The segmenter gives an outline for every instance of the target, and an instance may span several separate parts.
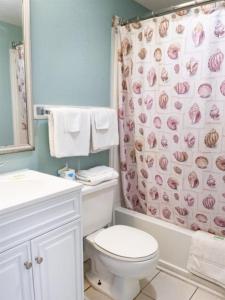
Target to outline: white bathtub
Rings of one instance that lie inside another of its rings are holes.
[[[182,277],[191,282],[194,282],[194,284],[209,290],[213,290],[217,295],[224,297],[225,293],[224,289],[217,286],[209,282],[194,275],[187,271],[186,266],[192,235],[195,233],[192,231],[164,221],[132,211],[122,207],[117,207],[115,210],[115,223],[125,225],[132,226],[143,230],[147,232],[156,238],[159,244],[160,256],[159,265],[159,269],[169,272],[175,273],[177,277]]]

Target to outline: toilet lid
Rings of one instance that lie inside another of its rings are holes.
[[[107,251],[115,255],[119,256],[133,259],[137,258],[141,258],[153,255],[158,249],[158,244],[155,238],[149,234],[141,230],[132,227],[121,225],[116,225],[101,231],[95,238],[95,242],[98,246]]]

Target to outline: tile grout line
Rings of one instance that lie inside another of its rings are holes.
[[[144,290],[150,283],[151,285],[151,283],[161,272],[160,270],[151,280],[141,291],[145,296],[149,297],[149,299],[154,300],[158,300],[156,299],[155,299],[150,296],[144,292]]]
[[[193,299],[194,295],[195,295],[199,288],[198,289],[198,286],[192,295],[189,299],[189,300]]]
[[[154,279],[158,276],[161,271],[159,269],[159,272],[155,275],[154,276],[148,283],[147,282],[145,286],[141,288],[141,292],[151,283],[153,279]]]

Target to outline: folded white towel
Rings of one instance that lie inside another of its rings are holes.
[[[77,179],[81,182],[87,185],[96,185],[101,183],[107,181],[118,178],[118,172],[112,168],[105,166],[99,166],[86,170],[79,170],[77,173]]]
[[[100,110],[97,110],[94,114],[94,118],[95,126],[96,130],[108,130],[110,125],[110,120],[108,112],[105,113]]]
[[[86,109],[76,108],[51,108],[50,114],[48,118],[49,136],[49,140],[50,152],[51,156],[59,158],[64,157],[81,156],[85,156],[89,155],[90,147],[90,111]]]
[[[219,237],[202,231],[197,231],[194,235],[192,239],[192,243],[190,248],[189,257],[187,265],[187,269],[192,273],[207,280],[211,281],[225,288],[225,240],[223,237]]]
[[[118,123],[117,114],[116,110],[108,108],[94,108],[91,113],[92,135],[92,152],[97,152],[111,148],[111,147],[119,144]]]
[[[64,131],[70,133],[76,133],[80,132],[81,124],[81,114],[73,111],[73,109],[71,109],[65,114],[64,115]]]

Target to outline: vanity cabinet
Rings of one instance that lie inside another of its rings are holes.
[[[28,242],[19,246],[4,252],[0,254],[0,300],[34,300],[33,289],[32,270],[26,270],[24,263],[30,263],[31,259],[30,243]]]
[[[80,262],[82,258],[80,255],[80,222],[73,222],[37,238],[31,241],[32,261],[34,265],[33,270],[34,285],[35,295],[35,299],[40,300],[68,300],[81,299],[81,293],[80,288],[82,285],[82,275],[80,272]]]
[[[25,175],[33,176],[37,182],[41,179],[45,181],[46,192],[43,198],[43,184],[41,197],[35,197],[41,192],[33,190],[38,188],[39,184],[31,184],[32,181],[28,180],[30,194],[26,189],[22,188],[25,192],[24,197],[20,195],[17,199],[16,204],[11,206],[12,201],[5,201],[5,209],[1,208],[2,203],[0,197],[0,300],[83,300],[83,257],[81,223],[80,210],[81,185],[51,176],[32,171],[25,171]],[[23,182],[16,182],[17,190],[21,190],[20,184],[26,184]],[[49,187],[45,180],[49,180],[50,187]],[[2,176],[0,176],[0,191],[1,189],[1,182]],[[17,194],[13,192],[15,199]],[[21,201],[23,198],[25,202]]]

